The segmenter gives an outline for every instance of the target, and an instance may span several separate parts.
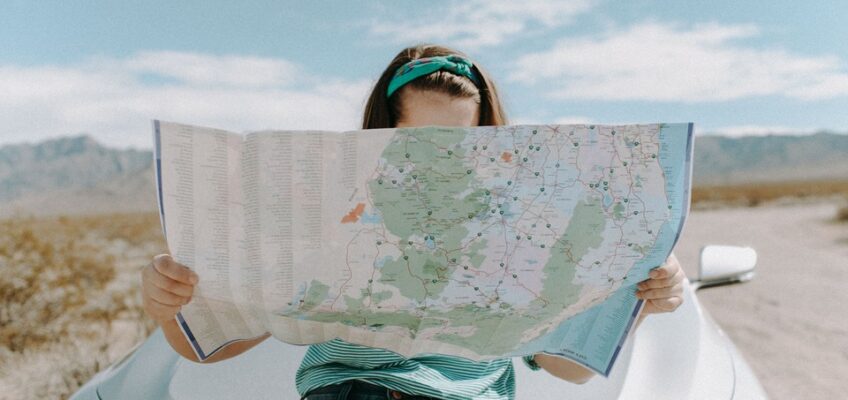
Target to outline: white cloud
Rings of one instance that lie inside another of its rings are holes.
[[[174,51],[152,52],[147,51],[139,53],[122,63],[128,68],[137,73],[152,73],[175,79],[194,85],[224,85],[238,87],[264,87],[291,84],[297,77],[299,72],[297,67],[292,63],[286,60],[255,57],[235,56],[216,56],[203,54],[172,52]]]
[[[549,50],[522,56],[516,63],[510,79],[529,84],[543,84],[552,98],[606,100],[633,100],[699,102],[723,101],[755,96],[783,96],[805,100],[822,99],[848,95],[848,70],[842,60],[832,55],[808,56],[791,53],[782,49],[752,47],[739,44],[740,40],[759,36],[758,28],[752,25],[727,25],[715,24],[697,25],[689,29],[656,22],[645,22],[623,30],[611,31],[600,37],[567,38],[559,41]]]
[[[154,118],[229,129],[237,132],[262,129],[318,129],[341,130],[357,129],[370,81],[334,81],[304,73],[294,64],[285,60],[268,58],[211,55],[173,52],[141,52],[125,58],[94,58],[78,65],[25,67],[10,65],[0,66],[0,143],[35,141],[62,135],[88,133],[110,146],[150,148],[150,120]]]
[[[726,136],[731,137],[756,136],[781,135],[795,135],[799,136],[812,134],[820,130],[809,128],[802,128],[783,126],[753,125],[740,125],[736,126],[729,126],[710,129],[703,132],[697,132],[698,134]]]
[[[516,125],[533,125],[556,124],[566,125],[571,124],[590,124],[595,122],[591,117],[571,115],[572,116],[562,116],[552,119],[537,117],[520,117],[511,119],[509,123]]]
[[[554,122],[556,124],[590,124],[596,121],[591,118],[583,116],[563,116],[555,119]]]
[[[533,31],[536,26],[543,28],[552,28],[568,24],[577,15],[587,11],[593,6],[594,1],[584,0],[563,1],[551,0],[533,0],[521,1],[499,0],[473,0],[471,1],[452,2],[446,7],[433,7],[433,11],[426,15],[416,17],[417,21],[408,21],[402,18],[397,18],[401,23],[390,24],[385,17],[371,23],[370,30],[373,35],[390,39],[396,42],[405,43],[428,41],[447,43],[465,48],[472,48],[497,45],[506,41],[510,36],[523,34]]]

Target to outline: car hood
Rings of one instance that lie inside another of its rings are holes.
[[[584,385],[576,385],[552,376],[542,371],[531,371],[516,361],[517,399],[699,399],[732,399],[734,383],[734,368],[730,342],[701,308],[688,283],[684,293],[684,302],[676,312],[650,316],[627,340],[609,378],[597,376]],[[294,385],[294,376],[307,347],[289,345],[276,340],[268,340],[238,357],[213,364],[197,364],[182,358],[171,349],[161,332],[157,330],[130,356],[99,374],[71,399],[155,399],[274,398],[298,398]]]
[[[521,381],[528,373],[517,375],[518,388],[517,399],[541,398],[546,399],[617,399],[621,400],[664,399],[732,399],[734,390],[734,365],[729,340],[702,308],[687,279],[685,286],[683,303],[675,312],[650,315],[626,341],[620,358],[612,369],[609,379],[597,376],[583,385],[542,383],[538,378],[528,383]]]

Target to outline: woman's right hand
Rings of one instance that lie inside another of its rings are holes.
[[[153,261],[141,271],[142,283],[142,293],[143,307],[146,313],[159,324],[173,319],[180,310],[182,306],[190,302],[194,288],[198,280],[198,275],[185,266],[178,263],[168,254],[161,254],[154,257]]]

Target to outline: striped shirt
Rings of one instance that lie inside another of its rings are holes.
[[[508,358],[477,362],[460,357],[432,354],[417,357],[407,358],[388,350],[358,345],[337,339],[323,343],[311,345],[307,351],[296,374],[296,386],[301,397],[313,389],[355,379],[379,385],[409,394],[427,396],[448,400],[472,399],[513,400],[515,396],[515,378],[512,360]],[[534,363],[531,356],[521,357],[525,364],[533,370],[539,370],[539,366]]]

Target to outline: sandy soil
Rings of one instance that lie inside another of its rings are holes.
[[[732,339],[752,367],[772,399],[835,399],[848,397],[848,262],[848,223],[834,222],[837,208],[835,201],[803,204],[776,204],[750,208],[737,208],[697,211],[690,214],[682,238],[675,252],[691,280],[697,277],[698,257],[701,247],[708,244],[752,246],[759,254],[756,276],[750,283],[707,289],[699,292],[699,297],[709,312]]]

